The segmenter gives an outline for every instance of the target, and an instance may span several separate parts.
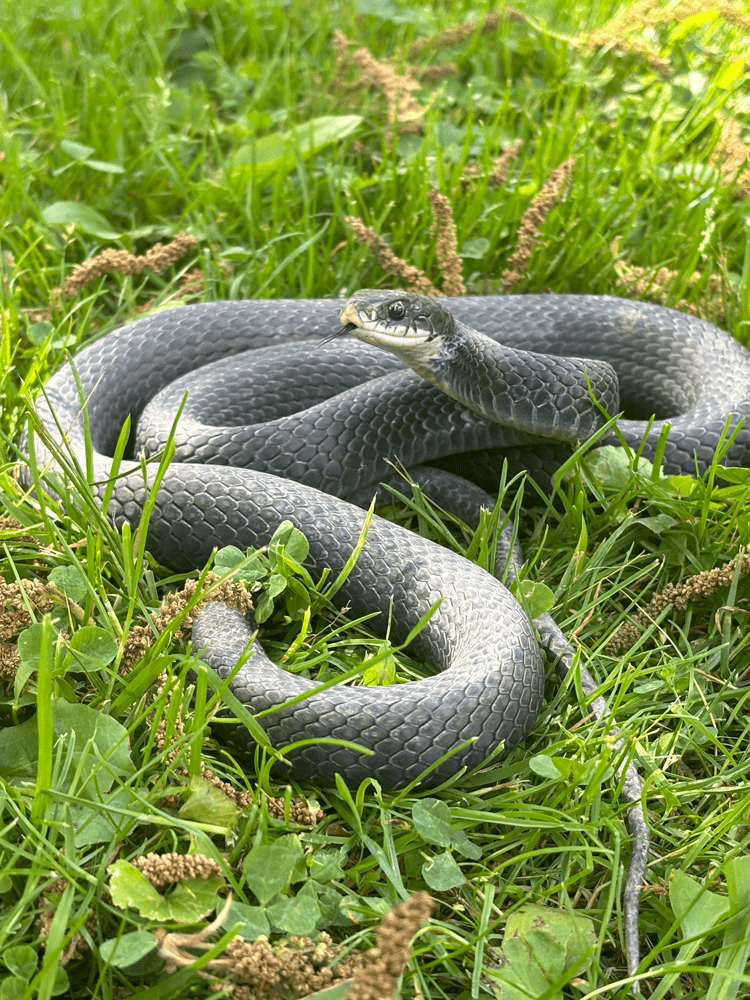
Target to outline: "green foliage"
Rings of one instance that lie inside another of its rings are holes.
[[[135,965],[141,963],[156,951],[157,941],[153,934],[146,931],[133,931],[118,938],[110,939],[103,942],[100,949],[103,960],[114,967],[126,970],[130,969]]]
[[[670,884],[669,901],[684,941],[675,959],[675,967],[687,965],[693,960],[702,942],[708,947],[710,937],[719,938],[717,969],[706,995],[711,1000],[731,1000],[746,993],[748,980],[748,958],[750,954],[750,913],[748,909],[748,888],[750,876],[750,856],[728,858],[725,864],[727,896],[710,891],[690,876],[678,870],[673,872]],[[668,996],[668,989],[677,977],[674,973],[666,976],[653,995],[658,998]]]
[[[303,565],[309,550],[309,545],[305,536],[288,521],[283,521],[276,530],[268,546],[267,553],[258,552],[246,554],[233,546],[224,547],[215,554],[214,564],[216,571],[223,574],[231,573],[233,579],[244,581],[249,588],[261,584],[261,592],[254,609],[255,620],[260,624],[267,620],[274,608],[274,599],[284,595],[287,612],[294,621],[301,619],[310,602],[309,586],[312,590],[313,584]]]
[[[359,115],[343,116],[324,116],[310,120],[290,129],[286,132],[257,139],[246,145],[239,146],[231,155],[228,165],[228,183],[244,187],[247,183],[263,184],[269,182],[276,173],[293,168],[298,157],[307,159],[325,147],[338,143],[356,131],[363,120]]]
[[[165,894],[160,893],[140,871],[127,861],[117,860],[109,868],[110,877],[109,888],[113,904],[123,909],[132,909],[152,921],[188,924],[195,923],[212,911],[216,905],[218,891],[225,886],[223,880],[216,876],[208,878],[187,878],[178,883],[172,890]]]
[[[68,831],[78,847],[109,840],[118,828],[122,811],[130,801],[129,792],[118,783],[133,773],[127,730],[114,719],[82,704],[70,704],[59,698],[52,703],[51,740],[42,736],[41,712],[22,724],[0,730],[0,774],[11,786],[36,786],[35,803],[41,803],[44,820]],[[50,782],[39,780],[48,773]],[[53,768],[46,766],[51,754]]]
[[[498,1000],[519,1000],[526,997],[557,999],[563,997],[561,987],[569,982],[591,956],[596,940],[592,921],[575,912],[564,912],[532,904],[525,904],[507,919],[502,951],[504,963],[501,971],[496,974]]]
[[[672,305],[699,305],[747,342],[750,302],[746,180],[721,171],[715,158],[722,115],[735,119],[747,140],[746,28],[709,7],[681,21],[664,19],[632,37],[646,39],[652,57],[628,45],[588,46],[586,36],[616,13],[610,4],[527,4],[500,18],[494,32],[407,56],[413,42],[492,12],[488,2],[369,0],[311,6],[301,0],[169,5],[155,1],[6,5],[0,31],[2,413],[2,504],[21,526],[0,523],[6,583],[39,579],[51,585],[45,610],[16,625],[21,665],[0,699],[0,957],[0,997],[111,996],[123,989],[154,998],[213,995],[211,986],[190,969],[166,975],[152,930],[192,931],[234,895],[222,927],[247,939],[326,932],[349,948],[370,947],[373,927],[398,898],[425,888],[440,902],[433,922],[416,937],[401,996],[478,998],[624,995],[620,900],[629,850],[607,725],[592,725],[573,675],[561,687],[550,669],[545,709],[522,748],[426,796],[417,788],[386,796],[371,781],[354,791],[309,789],[326,818],[312,828],[279,818],[265,806],[266,791],[291,799],[296,787],[270,788],[260,750],[258,774],[206,740],[221,731],[210,694],[194,713],[195,665],[171,622],[126,676],[121,673],[124,644],[182,581],[151,562],[135,529],[118,534],[94,506],[62,508],[24,498],[10,473],[30,396],[81,343],[134,317],[143,305],[181,302],[187,272],[200,271],[203,298],[320,296],[391,283],[374,257],[348,236],[344,216],[358,216],[440,285],[427,191],[433,185],[452,200],[465,281],[475,293],[497,289],[516,247],[521,219],[555,167],[575,156],[570,186],[550,211],[514,290],[627,294],[632,267]],[[510,508],[527,556],[517,594],[532,615],[550,608],[593,672],[643,776],[655,848],[642,907],[644,993],[684,999],[748,994],[748,634],[746,576],[680,610],[667,607],[622,656],[606,652],[607,639],[659,590],[725,563],[750,543],[750,472],[716,466],[705,480],[662,476],[659,467],[615,449],[583,450],[560,474],[553,504],[528,486]],[[367,684],[421,677],[422,665],[338,614],[335,579],[311,580],[304,566],[307,541],[284,524],[265,553],[222,549],[212,568],[244,579],[254,592],[265,646],[290,668],[322,683],[360,675]],[[415,95],[425,110],[416,133],[391,129],[383,96],[335,60],[334,30],[401,70],[451,60],[457,74],[422,83]],[[107,248],[139,253],[183,229],[198,237],[199,249],[164,274],[106,275],[70,298],[52,296],[78,263]],[[414,495],[394,517],[492,567],[497,511],[471,533]],[[201,852],[220,861],[226,877],[155,890],[130,861],[147,852]],[[245,808],[199,776],[202,765],[253,797]],[[502,186],[488,183],[495,159],[517,139],[521,143]],[[85,499],[85,474],[70,472]],[[341,1000],[345,985],[320,994]]]
[[[29,985],[37,970],[38,958],[36,950],[28,945],[15,945],[5,949],[2,961],[12,975],[0,977],[0,999],[5,1000],[18,1000],[29,995]],[[48,996],[60,996],[65,994],[69,986],[69,981],[64,968],[56,968],[53,978],[48,987]]]

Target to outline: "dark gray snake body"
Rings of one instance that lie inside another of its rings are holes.
[[[102,485],[109,478],[112,455],[125,419],[138,417],[157,392],[201,366],[218,361],[226,370],[209,371],[191,390],[185,437],[161,482],[149,526],[148,545],[156,559],[178,570],[203,565],[215,547],[265,545],[282,520],[291,520],[310,539],[310,570],[340,572],[358,541],[364,513],[338,498],[379,480],[395,458],[408,465],[452,452],[533,441],[533,434],[491,425],[386,355],[360,344],[296,348],[291,392],[275,383],[287,344],[320,340],[336,328],[341,302],[330,300],[212,302],[161,312],[121,328],[79,352],[75,362],[87,410],[94,456],[89,479]],[[262,718],[272,743],[281,747],[295,740],[345,739],[375,752],[313,742],[289,755],[294,775],[330,785],[340,773],[350,785],[371,774],[387,788],[409,783],[446,754],[454,753],[428,777],[435,784],[464,767],[478,766],[501,742],[507,751],[522,739],[533,723],[543,697],[543,664],[533,629],[510,594],[490,575],[431,543],[374,516],[358,562],[335,600],[356,616],[377,612],[372,626],[399,643],[439,599],[438,609],[414,642],[412,650],[442,671],[435,678],[386,688],[336,687]],[[607,360],[618,374],[621,408],[633,417],[619,421],[619,429],[634,449],[641,449],[648,415],[657,414],[641,453],[651,457],[665,417],[672,425],[664,453],[665,471],[701,472],[710,462],[730,414],[730,431],[750,415],[750,354],[732,337],[697,319],[657,306],[606,297],[534,295],[443,299],[457,318],[510,348]],[[80,464],[87,468],[80,395],[69,365],[51,379],[36,409],[53,441],[62,427]],[[232,681],[233,692],[255,712],[274,706],[311,686],[253,655]],[[247,642],[248,628],[229,610],[218,605],[193,631],[196,649],[210,639],[211,664],[226,677]],[[117,523],[139,521],[148,489],[140,465],[129,461],[114,486],[108,512]],[[725,464],[750,464],[750,426],[740,428],[725,458]],[[246,350],[266,347],[259,369],[245,376],[231,359]],[[147,422],[137,445],[160,448],[164,434]],[[51,457],[37,434],[33,444],[39,466]],[[524,407],[545,406],[542,390],[533,390]],[[210,414],[208,423],[233,427],[205,427],[193,406]],[[268,423],[269,399],[282,407]],[[223,381],[230,384],[228,402],[219,401]],[[301,403],[313,407],[300,416],[289,415]],[[185,389],[178,383],[173,391],[178,402]],[[321,398],[341,388],[344,396]],[[338,365],[325,360],[340,354]]]

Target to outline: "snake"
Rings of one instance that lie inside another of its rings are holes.
[[[363,290],[347,299],[223,301],[169,308],[131,322],[86,346],[49,380],[35,407],[25,444],[33,460],[21,467],[22,483],[84,507],[89,493],[116,526],[140,524],[147,510],[147,545],[155,560],[179,572],[202,567],[220,546],[265,547],[285,520],[304,533],[310,545],[304,568],[337,580],[336,604],[356,617],[369,616],[369,627],[435,667],[435,676],[388,686],[319,685],[277,667],[265,654],[245,616],[220,603],[209,604],[193,624],[193,645],[240,701],[258,716],[272,746],[280,750],[287,776],[333,786],[339,777],[352,787],[369,777],[388,790],[412,785],[436,786],[515,748],[532,729],[544,697],[544,663],[539,640],[563,673],[573,662],[573,650],[548,614],[531,622],[500,580],[453,552],[348,502],[367,503],[397,462],[432,484],[429,463],[468,453],[481,456],[575,444],[599,433],[597,444],[627,444],[637,456],[659,460],[665,474],[704,474],[719,451],[724,466],[750,465],[750,354],[733,336],[699,318],[658,305],[600,295],[546,294],[430,298],[405,292]],[[638,885],[645,870],[648,841],[637,776],[631,766],[624,771],[624,792],[635,840],[625,895],[628,968],[633,975],[638,967]],[[438,472],[445,495],[474,507],[473,486]],[[581,684],[599,716],[607,709],[588,671],[581,669]],[[250,753],[254,743],[244,726],[227,728],[236,750]],[[504,543],[510,579],[523,559],[519,547]],[[607,413],[620,414],[615,430],[603,428]],[[76,491],[76,477],[89,485]]]
[[[148,525],[148,547],[155,559],[177,571],[203,566],[219,546],[266,546],[282,521],[290,521],[309,538],[308,570],[340,575],[359,543],[367,515],[345,500],[389,475],[396,459],[407,468],[455,453],[585,439],[602,424],[601,410],[622,411],[616,439],[648,459],[659,451],[665,473],[704,472],[722,442],[725,466],[750,463],[750,354],[736,339],[706,321],[665,307],[615,297],[553,294],[430,298],[409,293],[365,290],[347,300],[269,300],[202,303],[164,310],[125,325],[87,346],[49,380],[35,407],[39,431],[28,438],[38,466],[46,468],[51,491],[60,494],[64,454],[74,457],[115,525],[139,523],[157,475],[154,463],[134,457],[162,453],[181,405],[172,461],[159,478]],[[432,614],[409,648],[439,672],[423,680],[374,688],[338,685],[269,713],[316,686],[254,656],[231,679],[232,692],[261,718],[272,745],[305,744],[284,756],[292,776],[333,785],[338,774],[353,786],[370,776],[387,788],[402,787],[424,775],[425,784],[437,784],[464,768],[475,768],[499,748],[509,752],[529,733],[542,703],[544,670],[535,631],[517,603],[499,582],[470,562],[375,515],[358,558],[336,599],[355,616],[370,615],[372,629],[402,643],[430,610]],[[198,625],[196,641],[223,677],[231,673],[248,641],[247,624],[219,605]],[[112,462],[126,421],[138,428],[112,482]],[[321,343],[342,325],[359,336]]]

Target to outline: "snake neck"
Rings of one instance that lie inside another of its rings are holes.
[[[491,421],[554,440],[573,441],[585,439],[604,423],[600,407],[611,414],[617,412],[619,404],[617,376],[608,362],[574,358],[563,358],[515,349],[501,344],[457,321],[455,330],[441,337],[431,354],[424,354],[415,361],[404,358],[417,373],[463,405]]]

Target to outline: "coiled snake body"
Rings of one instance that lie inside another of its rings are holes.
[[[440,299],[454,317],[509,349],[490,366],[506,374],[514,419],[520,416],[523,429],[493,424],[381,351],[356,342],[311,347],[336,329],[341,303],[332,300],[230,301],[181,307],[135,321],[83,349],[74,360],[80,389],[69,365],[52,377],[36,407],[49,435],[59,441],[61,427],[81,465],[86,468],[85,434],[80,399],[85,398],[93,454],[88,473],[101,498],[125,418],[136,421],[158,392],[172,385],[172,396],[154,404],[168,431],[184,389],[179,377],[201,369],[191,388],[176,455],[159,486],[147,540],[156,559],[178,570],[203,565],[215,547],[265,545],[281,521],[288,518],[309,537],[311,571],[341,571],[359,538],[365,514],[338,498],[380,480],[394,458],[407,466],[456,451],[516,444],[558,432],[563,417],[574,422],[573,438],[584,438],[596,424],[574,415],[576,400],[591,410],[587,389],[555,360],[545,384],[542,365],[515,350],[603,359],[618,374],[620,405],[632,417],[618,421],[623,436],[650,457],[666,417],[672,423],[663,458],[666,471],[700,472],[710,461],[730,415],[730,432],[750,413],[750,355],[736,340],[707,323],[662,307],[608,297],[533,295]],[[432,783],[480,762],[502,742],[506,750],[516,745],[532,725],[542,699],[543,666],[533,629],[509,593],[489,575],[443,549],[375,516],[361,554],[338,598],[356,616],[378,612],[373,624],[401,642],[436,601],[442,602],[412,647],[442,672],[423,681],[383,688],[335,687],[262,719],[273,744],[327,737],[349,740],[374,752],[312,743],[290,754],[294,774],[332,785],[337,772],[352,784],[371,774],[388,788],[412,781],[447,753],[455,752],[428,776]],[[233,680],[233,692],[256,712],[283,702],[311,685],[253,656]],[[217,609],[198,630],[196,649],[210,639],[211,663],[226,676],[247,642],[247,627],[226,609]],[[125,462],[112,490],[109,512],[117,523],[139,521],[150,481],[138,464]],[[431,349],[441,343],[441,367],[463,352],[443,339],[442,321],[411,296],[411,326],[426,328]],[[740,466],[750,460],[750,427],[740,428],[723,462]],[[158,450],[165,437],[146,417],[137,446]],[[365,294],[344,318],[357,324],[371,304]],[[38,435],[34,441],[37,463],[54,462]],[[462,358],[473,374],[487,375],[482,363]],[[243,352],[258,351],[256,366],[247,372]],[[375,294],[376,307],[388,309],[388,296]],[[656,414],[643,447],[646,415]],[[282,382],[285,365],[292,375],[291,388]],[[597,364],[589,361],[582,374],[589,379]],[[290,415],[299,405],[311,407],[299,416]],[[553,389],[564,402],[552,404]]]
[[[89,346],[51,379],[35,407],[45,430],[28,441],[53,493],[68,496],[59,474],[71,451],[103,502],[118,440],[125,420],[141,421],[135,449],[159,453],[187,387],[190,393],[176,438],[176,455],[157,486],[147,542],[156,559],[177,570],[200,566],[220,546],[256,547],[266,545],[283,519],[303,530],[310,542],[309,570],[341,572],[360,539],[365,514],[339,497],[368,495],[396,458],[406,466],[469,450],[521,445],[544,438],[577,440],[590,434],[600,421],[591,393],[611,411],[624,410],[618,430],[633,448],[652,458],[666,421],[672,426],[662,452],[666,472],[702,472],[726,438],[724,465],[750,465],[750,355],[735,339],[707,323],[662,307],[608,297],[563,295],[447,298],[436,302],[398,293],[363,293],[352,298],[341,314],[349,329],[406,358],[416,371],[378,349],[359,342],[310,346],[335,331],[341,304],[331,300],[221,302],[177,308],[135,321]],[[336,597],[355,616],[377,613],[372,625],[400,643],[437,602],[437,609],[412,643],[412,651],[437,666],[439,675],[418,682],[378,688],[335,686],[261,718],[273,746],[309,741],[286,755],[293,775],[330,785],[339,773],[349,785],[371,776],[390,788],[421,778],[431,785],[518,743],[533,724],[543,696],[543,663],[534,629],[507,590],[490,575],[449,551],[374,516],[355,565]],[[223,678],[232,672],[252,634],[241,615],[215,603],[194,623],[194,645]],[[314,686],[279,669],[257,650],[232,680],[232,690],[253,712],[273,708]],[[636,774],[628,767],[623,788],[634,838],[625,902],[629,973],[638,968],[638,887],[646,867],[648,839]],[[110,490],[108,513],[117,523],[138,523],[154,478],[153,467],[125,460]],[[547,652],[570,664],[570,647],[548,615],[534,622]],[[488,355],[467,327],[491,339]],[[234,740],[247,751],[250,737],[235,729]],[[594,681],[582,670],[583,691],[594,691]],[[601,361],[560,361],[568,354]],[[553,355],[541,360],[527,351]]]

